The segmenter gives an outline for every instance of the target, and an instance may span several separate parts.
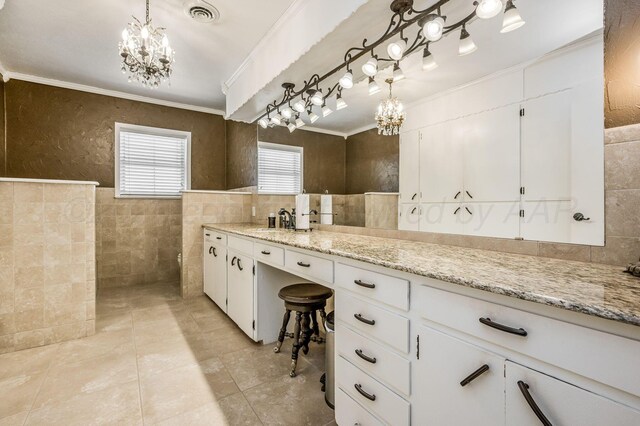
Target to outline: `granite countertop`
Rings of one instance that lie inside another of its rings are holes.
[[[297,232],[278,229],[266,229],[252,224],[203,224],[206,228],[327,254],[339,256],[468,287],[500,294],[629,324],[640,326],[640,279],[623,272],[622,267],[545,258],[402,240],[323,231]]]

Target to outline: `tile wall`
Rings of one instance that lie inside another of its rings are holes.
[[[181,201],[177,199],[164,200],[160,199],[133,199],[115,198],[114,188],[96,188],[96,252],[98,288],[129,286],[149,284],[161,282],[179,282],[180,275],[177,257],[181,247],[182,220]]]
[[[84,337],[95,333],[95,297],[96,293],[95,246],[95,189],[94,185],[0,182],[0,352],[9,352]]]
[[[393,229],[397,230],[398,226],[398,207],[399,195],[393,194],[365,193],[365,225],[367,228],[386,229]]]

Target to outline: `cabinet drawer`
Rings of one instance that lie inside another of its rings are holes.
[[[286,250],[285,259],[286,268],[295,273],[298,273],[327,282],[333,283],[333,261],[296,251]]]
[[[636,368],[637,364],[637,355],[640,351],[640,342],[557,320],[489,302],[420,285],[417,291],[417,305],[424,318],[509,349],[529,356],[628,392],[640,397],[640,369]],[[526,331],[526,336],[518,335],[489,326],[506,325],[515,331],[522,329]],[[491,319],[490,325],[485,324],[487,319]],[[480,322],[481,317],[485,323]]]
[[[405,311],[409,310],[409,281],[395,277],[359,268],[337,263],[336,266],[336,284],[337,284],[349,290]]]
[[[224,234],[219,232],[206,229],[203,232],[205,242],[209,242],[224,245],[228,244],[227,243],[227,236]]]
[[[343,391],[340,389],[336,389],[335,414],[336,424],[349,426],[353,425],[368,426],[383,426],[383,423],[381,422]]]
[[[354,366],[345,359],[339,356],[336,361],[336,377],[338,387],[369,411],[378,416],[387,423],[394,426],[409,425],[410,411],[410,404],[405,400],[390,390],[382,384]]]
[[[274,246],[257,242],[255,242],[253,248],[253,255],[256,260],[263,260],[267,262],[283,266],[284,264],[284,249],[279,247]]]
[[[405,353],[409,352],[409,319],[402,316],[386,310],[372,304],[364,300],[351,295],[341,290],[336,296],[335,301],[336,306],[335,311],[338,320],[347,325],[390,346]]]
[[[553,425],[570,425],[595,426],[599,425],[634,426],[640,424],[640,412],[636,410],[554,378],[511,362],[506,362],[505,376],[506,380],[506,425],[537,426],[542,424],[526,400],[524,391],[528,393],[542,413]],[[520,388],[526,384],[525,389]]]
[[[231,248],[252,256],[253,254],[253,242],[249,240],[244,239],[232,236],[228,236],[228,246]]]
[[[381,345],[372,340],[366,338],[355,332],[346,326],[342,326],[336,334],[336,346],[338,353],[368,374],[373,376],[385,383],[386,385],[407,396],[410,394],[410,362],[406,359],[385,348]]]

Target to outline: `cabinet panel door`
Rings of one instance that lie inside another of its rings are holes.
[[[431,203],[444,202],[454,202],[462,200],[463,186],[462,144],[466,129],[464,119],[459,119],[452,122],[443,123],[427,127],[422,129],[422,138],[420,142],[420,190],[422,194],[422,201]]]
[[[464,176],[464,200],[477,202],[494,201],[520,201],[520,109],[518,105],[511,105],[471,116],[463,119],[465,131],[464,136],[463,158]]]
[[[562,92],[544,96],[524,103],[525,114],[522,120],[522,184],[525,188],[524,200],[530,201],[543,200],[571,200],[571,189],[572,109],[572,90],[567,90]]]
[[[532,426],[538,426],[542,423],[536,416],[532,408],[526,400],[518,382],[522,382],[528,386],[527,391],[544,416],[554,425],[575,425],[588,426],[605,425],[628,426],[640,424],[640,412],[562,381],[511,362],[507,361],[505,374],[506,384],[506,421],[507,425]]]
[[[203,290],[206,295],[213,299],[214,276],[213,275],[213,264],[214,260],[212,252],[213,248],[213,244],[209,243],[205,241],[203,247]]]
[[[463,205],[462,214],[464,225],[464,234],[469,235],[505,238],[517,238],[520,234],[520,219],[519,215],[520,203],[516,201],[513,202],[473,203],[467,203]]]
[[[572,201],[531,201],[521,204],[524,211],[524,216],[521,220],[521,236],[526,240],[549,241],[554,242],[571,243],[573,239],[572,233],[573,211]],[[586,222],[584,226],[590,226]]]
[[[462,234],[464,231],[464,219],[462,211],[462,205],[457,203],[430,203],[421,205],[422,215],[420,226],[420,230],[424,232],[444,233],[453,234]]]
[[[493,426],[504,425],[504,380],[503,373],[504,359],[496,355],[425,326],[419,326],[418,331],[420,350],[420,358],[416,360],[412,378],[414,398],[412,418],[413,424],[426,425],[482,425]],[[486,365],[488,369],[464,386],[460,385],[462,380]]]
[[[399,205],[398,229],[401,230],[418,231],[420,228],[420,220],[421,216],[420,212],[420,208],[418,204],[404,203]]]
[[[253,269],[254,263],[252,258],[230,249],[228,255],[229,259],[227,267],[228,271],[228,315],[249,337],[253,338],[254,302],[254,290]]]
[[[420,166],[419,159],[419,139],[420,135],[418,130],[414,130],[400,135],[399,172],[399,180],[400,202],[418,202],[420,197],[419,190],[419,170]]]
[[[223,311],[227,312],[227,307],[226,303],[227,295],[227,278],[226,247],[213,244],[209,256],[209,260],[212,278],[210,286],[210,292],[205,291],[212,299]]]

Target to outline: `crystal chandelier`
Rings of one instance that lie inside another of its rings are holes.
[[[122,58],[121,70],[123,74],[129,73],[129,82],[137,81],[146,87],[155,88],[159,86],[162,81],[170,78],[172,71],[171,66],[174,61],[174,53],[169,44],[168,38],[164,32],[165,28],[157,28],[153,26],[149,13],[149,0],[146,0],[146,19],[144,23],[133,16],[134,21],[129,23],[122,33],[122,40],[119,44],[119,52]]]
[[[377,122],[378,133],[387,136],[394,135],[398,135],[401,127],[405,119],[405,114],[402,103],[396,98],[392,97],[392,87],[393,79],[387,79],[386,82],[389,86],[389,98],[384,100],[379,104],[375,118]]]

